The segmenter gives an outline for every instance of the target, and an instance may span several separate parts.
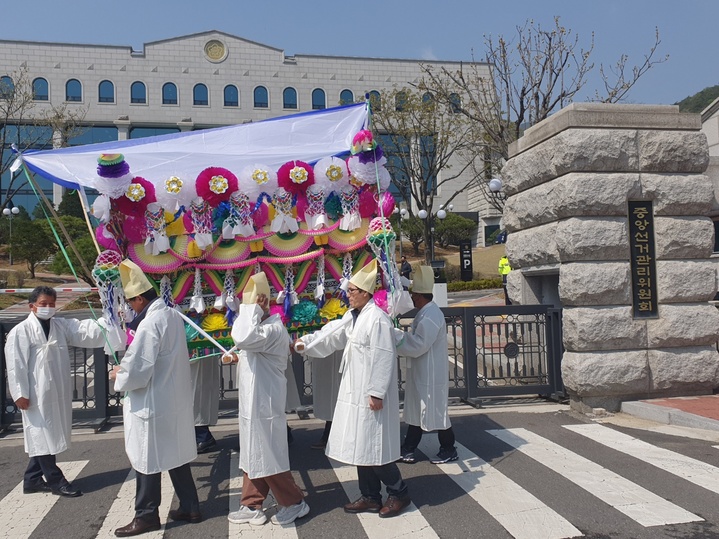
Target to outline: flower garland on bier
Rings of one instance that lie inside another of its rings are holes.
[[[96,230],[97,241],[104,249],[96,267],[105,311],[120,324],[123,312],[112,269],[118,260],[129,257],[155,282],[164,301],[181,310],[221,345],[231,347],[230,329],[236,310],[236,302],[253,273],[264,271],[273,287],[274,311],[281,315],[291,333],[312,331],[345,313],[348,303],[340,282],[376,258],[378,263],[378,302],[394,316],[412,307],[407,292],[403,293],[394,256],[395,236],[387,219],[396,204],[387,190],[390,178],[383,152],[367,129],[355,135],[348,160],[329,155],[313,164],[294,159],[276,168],[258,162],[235,173],[220,165],[208,167],[191,177],[144,178],[133,175],[122,154],[99,155],[95,186],[100,193],[91,210],[100,223]],[[194,329],[188,331],[188,343],[196,358],[217,352],[212,343]]]

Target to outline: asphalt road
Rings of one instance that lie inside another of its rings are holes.
[[[652,539],[719,538],[719,432],[704,440],[672,435],[663,432],[597,423],[570,414],[564,405],[536,404],[475,409],[464,406],[452,407],[452,418],[461,459],[438,467],[427,460],[437,449],[436,434],[425,435],[418,464],[399,464],[414,503],[408,512],[394,519],[381,520],[375,515],[348,515],[340,508],[357,492],[355,470],[331,462],[324,454],[309,447],[321,434],[321,421],[292,419],[294,442],[290,448],[291,465],[297,481],[306,493],[311,513],[291,527],[232,525],[225,519],[229,509],[238,503],[240,483],[233,447],[237,444],[236,418],[226,419],[212,429],[219,443],[219,451],[199,456],[192,466],[205,520],[197,525],[168,522],[164,530],[143,537],[297,537],[310,539],[378,537],[505,538],[570,537]],[[0,537],[65,537],[77,539],[112,536],[113,529],[131,520],[134,486],[123,444],[122,426],[118,425],[97,434],[76,429],[73,447],[58,459],[68,475],[77,474],[74,483],[86,493],[81,498],[67,499],[45,494],[21,494],[22,474],[27,462],[19,432],[0,435]],[[164,524],[168,508],[178,505],[168,489],[160,514]]]

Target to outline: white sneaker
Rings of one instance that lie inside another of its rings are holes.
[[[292,523],[297,519],[306,516],[310,510],[308,503],[307,505],[304,500],[299,503],[288,507],[281,507],[275,515],[271,517],[271,523],[278,525],[284,525]]]
[[[257,526],[265,524],[267,521],[267,517],[263,511],[258,509],[253,509],[241,505],[239,510],[228,514],[228,520],[235,524],[249,523],[249,524]]]

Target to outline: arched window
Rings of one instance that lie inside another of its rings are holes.
[[[321,110],[326,108],[326,98],[324,90],[317,88],[312,91],[312,110]]]
[[[163,85],[162,90],[162,105],[178,105],[178,96],[177,87],[173,82],[168,82]]]
[[[0,79],[0,99],[7,99],[11,98],[14,93],[14,83],[11,77],[7,76],[2,76]]]
[[[32,83],[33,93],[33,100],[38,101],[49,101],[49,86],[47,80],[43,78],[35,78]]]
[[[422,102],[425,104],[429,104],[433,103],[434,99],[433,95],[429,92],[427,92],[423,94],[422,98]]]
[[[455,93],[451,93],[453,94],[450,94],[450,112],[453,113],[459,113],[461,108],[461,100],[459,95]]]
[[[402,112],[407,106],[408,96],[406,92],[402,91],[396,94],[395,99],[395,107],[396,111]]]
[[[340,103],[341,105],[345,105],[350,104],[354,102],[354,96],[352,91],[348,89],[345,89],[341,91],[340,96]]]
[[[82,102],[82,86],[80,82],[76,79],[71,79],[66,82],[66,102]]]
[[[199,83],[194,86],[193,91],[193,105],[198,106],[209,106],[209,95],[208,90],[206,85]]]
[[[373,90],[369,92],[369,99],[371,108],[376,111],[381,111],[382,104],[381,103],[381,98],[380,94],[377,90]]]
[[[138,81],[134,81],[131,86],[131,103],[138,104],[143,104],[147,103],[146,88],[145,83]]]
[[[98,101],[101,103],[115,103],[115,97],[114,84],[108,80],[104,80],[99,83],[98,90]]]
[[[224,89],[224,107],[239,107],[239,93],[237,87],[233,85],[227,85]]]
[[[263,86],[257,86],[254,90],[254,108],[269,108],[269,98],[267,89]]]
[[[288,87],[283,90],[283,109],[298,109],[297,96],[297,92],[293,87]]]

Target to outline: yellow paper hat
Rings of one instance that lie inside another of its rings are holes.
[[[120,263],[119,268],[120,276],[124,294],[127,299],[135,298],[143,293],[153,289],[153,286],[140,267],[128,258]]]
[[[433,293],[434,279],[434,272],[432,268],[428,266],[419,266],[415,272],[415,277],[409,290],[414,293],[425,294],[429,294]]]
[[[374,295],[377,276],[377,262],[375,258],[371,262],[356,272],[350,280],[350,283],[355,285],[358,288],[368,292]]]
[[[262,294],[266,295],[268,299],[271,297],[271,291],[265,272],[260,272],[251,276],[243,292],[242,298],[243,304],[255,304],[258,296]]]

